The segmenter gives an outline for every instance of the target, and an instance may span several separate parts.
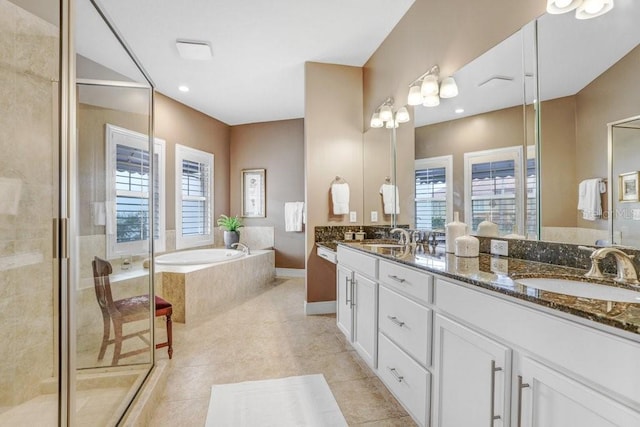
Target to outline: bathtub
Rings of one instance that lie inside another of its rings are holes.
[[[155,265],[167,265],[186,266],[212,264],[235,259],[245,256],[245,252],[231,249],[215,248],[213,249],[200,249],[183,251],[170,253],[158,256],[155,259]]]

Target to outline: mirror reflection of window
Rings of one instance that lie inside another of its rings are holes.
[[[415,224],[417,229],[438,230],[444,229],[446,223],[451,221],[452,215],[452,182],[451,178],[453,157],[450,155],[438,157],[415,160],[415,216],[416,220]]]

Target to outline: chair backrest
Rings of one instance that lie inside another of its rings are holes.
[[[94,286],[97,300],[102,310],[110,311],[114,307],[109,277],[113,270],[111,265],[109,262],[98,257],[94,257],[92,263],[94,282]]]

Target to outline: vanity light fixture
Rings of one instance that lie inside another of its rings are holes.
[[[577,19],[588,19],[600,16],[612,10],[614,6],[614,0],[547,0],[547,12],[551,14],[560,14],[576,10],[575,15]]]
[[[410,114],[405,106],[400,107],[394,114],[393,108],[394,106],[394,98],[389,97],[376,109],[371,118],[370,125],[371,128],[380,128],[385,127],[389,129],[397,128],[401,123],[405,123],[410,121]]]
[[[439,106],[441,98],[451,98],[458,95],[458,88],[454,78],[450,76],[445,78],[439,83],[439,74],[440,70],[438,64],[434,66],[411,83],[407,100],[408,105],[416,106],[421,104],[425,106],[432,107]]]

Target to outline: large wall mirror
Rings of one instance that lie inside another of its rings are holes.
[[[579,244],[609,244],[640,246],[640,219],[640,201],[619,200],[618,192],[620,175],[640,170],[640,160],[633,166],[636,156],[640,157],[640,147],[628,146],[624,155],[611,155],[608,150],[609,131],[612,123],[621,123],[640,115],[640,86],[637,82],[640,69],[640,1],[623,0],[610,12],[595,19],[579,20],[571,13],[560,15],[544,15],[453,74],[460,88],[458,98],[443,99],[438,107],[415,107],[415,164],[409,165],[400,160],[396,164],[402,211],[411,213],[405,222],[416,228],[440,228],[457,211],[474,232],[480,221],[487,219],[500,224],[500,234]],[[583,181],[599,180],[601,213],[589,215],[578,208]],[[620,170],[618,161],[624,156],[626,163]],[[619,125],[611,134],[621,133]],[[614,215],[623,208],[622,217]]]

